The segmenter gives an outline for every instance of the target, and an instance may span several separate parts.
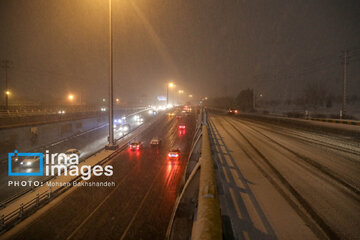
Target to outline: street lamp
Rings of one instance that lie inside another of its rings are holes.
[[[171,88],[175,87],[175,84],[171,82],[169,84],[168,82],[167,89],[167,105],[169,105],[169,88]]]
[[[71,102],[74,98],[74,95],[70,94],[69,93],[68,98]]]
[[[112,23],[112,0],[109,0],[109,47],[110,45],[109,52],[110,67],[109,69],[110,73],[109,84],[109,144],[104,148],[111,150],[115,150],[117,147],[114,140],[113,115],[113,44]]]
[[[8,99],[11,94],[12,93],[8,90],[6,90],[5,93],[5,106],[7,110],[8,108]]]

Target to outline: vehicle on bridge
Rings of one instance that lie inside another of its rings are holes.
[[[67,156],[68,157],[73,154],[76,154],[79,158],[81,154],[81,153],[78,149],[72,148],[74,149],[68,149],[65,153]]]
[[[119,127],[119,131],[124,132],[128,132],[130,129],[130,125],[128,124],[124,124]]]
[[[238,110],[236,109],[230,108],[229,110],[228,108],[228,113],[229,115],[233,115],[238,114]]]
[[[150,144],[151,146],[155,147],[159,147],[161,144],[161,139],[160,139],[156,137],[155,137],[151,139]]]
[[[138,141],[132,141],[134,142],[130,143],[129,148],[131,151],[138,151],[143,148],[143,146],[142,142]]]
[[[180,158],[181,151],[178,149],[173,149],[171,150],[170,150],[168,154],[168,158],[171,160],[179,160]]]
[[[21,167],[28,167],[26,168],[30,167],[31,168],[36,167],[40,167],[40,156],[29,156],[27,157],[20,162]]]

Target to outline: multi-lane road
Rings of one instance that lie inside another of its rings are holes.
[[[139,151],[132,151],[126,149],[118,153],[112,160],[107,163],[113,166],[114,176],[91,177],[90,181],[101,182],[106,181],[115,182],[115,186],[107,187],[74,187],[53,201],[48,205],[6,234],[11,239],[163,239],[172,212],[178,189],[186,164],[195,128],[195,114],[184,116],[181,120],[165,115],[158,120],[155,125],[148,127],[136,140],[144,142],[144,148]],[[182,157],[178,160],[171,160],[167,157],[168,151],[173,148],[180,148]],[[160,148],[152,148],[149,144],[152,137],[160,137],[162,141]],[[179,132],[178,128],[179,122],[186,124],[186,130]]]
[[[231,219],[232,233],[235,239],[303,239],[325,238],[334,239],[358,239],[360,235],[360,143],[359,135],[352,137],[316,131],[319,126],[314,126],[314,130],[289,127],[264,121],[257,121],[221,114],[212,114],[210,119],[213,136],[215,159],[218,167],[217,174],[221,184],[219,189],[222,208],[222,214],[227,216]],[[358,127],[348,126],[359,132]]]
[[[303,123],[281,124],[266,120],[251,119],[210,112],[208,120],[220,201],[224,235],[228,239],[357,239],[360,234],[360,149],[359,128],[355,126],[340,126],[309,122]],[[92,177],[88,182],[114,182],[115,186],[105,187],[73,187],[2,236],[13,239],[163,239],[167,228],[185,169],[194,133],[196,115],[192,113],[180,119],[166,115],[160,116],[151,126],[147,128],[135,139],[144,143],[144,148],[139,151],[131,151],[127,149],[120,151],[107,163],[115,167],[113,176]],[[181,159],[177,161],[170,160],[167,156],[169,149],[181,148]],[[161,148],[152,148],[149,143],[154,136],[162,139]],[[179,123],[186,125],[186,130],[179,132]],[[340,131],[326,130],[328,126],[338,128]]]
[[[46,149],[51,153],[64,153],[66,150],[74,148],[80,150],[81,154],[80,159],[83,160],[100,150],[108,143],[108,123],[101,126],[73,136],[56,142],[49,142],[47,145],[37,149],[34,149],[30,152],[40,152],[45,153]],[[8,180],[17,181],[41,181],[47,177],[40,176],[24,176],[8,177],[8,162],[6,158],[0,164],[0,202],[4,201],[31,188],[31,186],[18,186],[8,185]],[[130,128],[128,132],[122,132],[118,130],[114,130],[114,138],[117,139],[121,138],[125,134],[126,134],[140,126],[140,124],[133,120],[131,115],[128,121]],[[39,171],[38,167],[32,168],[25,168],[14,162],[12,168],[13,172],[37,172]],[[137,112],[137,115],[144,119],[145,122],[149,121],[153,116],[148,114],[148,111]]]

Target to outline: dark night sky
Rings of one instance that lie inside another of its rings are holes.
[[[296,96],[308,81],[318,81],[325,82],[330,92],[339,93],[342,71],[340,55],[342,50],[349,48],[355,56],[350,59],[349,70],[350,94],[360,93],[360,66],[359,61],[360,45],[360,1],[284,0],[280,1],[258,0],[198,0],[194,1],[180,0],[113,0],[114,64],[114,79],[115,95],[123,99],[130,99],[145,96],[152,98],[165,94],[167,81],[172,80],[188,93],[194,93],[197,97],[229,95],[235,95],[243,88],[254,87],[270,98],[285,98]],[[9,73],[9,85],[18,101],[23,100],[63,99],[70,91],[77,95],[81,93],[86,102],[95,102],[107,95],[108,67],[108,0],[0,0],[0,59],[10,59],[13,63]],[[4,73],[2,69],[0,80],[2,90],[4,82]]]

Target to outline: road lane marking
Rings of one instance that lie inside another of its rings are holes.
[[[139,163],[133,167],[131,171],[128,172],[128,173],[119,183],[104,199],[85,219],[82,222],[66,239],[67,240],[71,239],[86,223],[95,213],[99,208],[103,206],[103,205],[113,194],[121,185],[125,180],[132,172],[136,167]]]
[[[157,175],[154,178],[149,188],[141,202],[138,208],[127,226],[120,239],[121,240],[123,240],[127,234],[127,233],[132,225],[145,202],[146,199],[150,193],[156,181],[156,180],[162,172],[162,171],[164,167],[161,167]]]

